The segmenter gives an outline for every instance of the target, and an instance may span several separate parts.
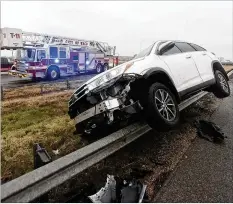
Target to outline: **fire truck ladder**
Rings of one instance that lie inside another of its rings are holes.
[[[101,51],[102,52],[107,56],[114,56],[116,47],[114,46],[109,46],[108,43],[104,42],[87,40],[74,38],[64,37],[60,36],[56,36],[44,34],[29,32],[22,32],[22,36],[24,45],[30,45],[34,46],[39,45],[47,45],[45,44],[54,45],[62,44],[65,45],[76,46],[88,48],[92,49],[94,48]]]

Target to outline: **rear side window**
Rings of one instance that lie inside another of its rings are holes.
[[[197,45],[193,44],[190,45],[195,48],[197,51],[207,51],[205,49]]]
[[[182,42],[176,42],[175,45],[183,52],[192,52],[196,51],[192,46],[186,43]]]
[[[181,53],[181,51],[175,46],[170,49],[164,52],[162,55],[169,55]]]
[[[50,47],[50,58],[58,58],[58,48],[56,47]]]

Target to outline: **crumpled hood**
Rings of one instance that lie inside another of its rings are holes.
[[[128,64],[143,60],[145,57],[141,57],[143,58],[133,59],[117,66],[110,69],[95,76],[84,83],[84,84],[88,85],[86,84],[89,84],[95,80],[109,72],[122,66],[126,66]]]

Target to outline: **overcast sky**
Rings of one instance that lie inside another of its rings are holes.
[[[162,2],[154,1],[88,1],[84,2],[80,1],[62,1],[43,1],[37,2],[27,1],[21,2],[17,1],[1,1],[1,27],[8,27],[19,28],[25,31],[36,32],[72,37],[104,41],[117,46],[117,52],[121,55],[132,55],[139,52],[140,48],[144,48],[153,42],[160,39],[165,39],[184,40],[194,42],[217,54],[228,59],[233,59],[232,45],[233,31],[232,33],[233,15],[232,1],[209,1],[205,2],[201,1],[189,2],[182,1],[178,2],[174,1],[171,2],[167,1]]]

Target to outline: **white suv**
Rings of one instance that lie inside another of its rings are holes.
[[[167,130],[177,125],[179,121],[179,111],[178,104],[199,91],[206,90],[214,93],[216,97],[221,98],[226,97],[230,95],[230,89],[228,83],[228,77],[217,57],[196,44],[178,41],[157,41],[149,47],[141,52],[132,60],[123,64],[106,71],[92,78],[74,92],[69,101],[69,114],[71,119],[75,119],[76,128],[77,132],[81,132],[90,133],[106,125],[111,125],[128,118],[133,114],[138,113],[143,116],[151,127],[161,131]]]

